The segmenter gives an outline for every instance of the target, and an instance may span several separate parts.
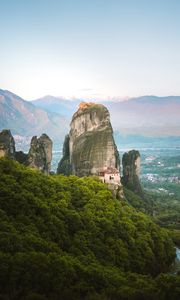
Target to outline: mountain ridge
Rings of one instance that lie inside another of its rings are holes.
[[[170,96],[162,97],[147,95],[145,96],[130,98],[128,100],[120,101],[114,100],[102,101],[98,101],[107,107],[110,112],[113,127],[115,131],[120,132],[126,135],[136,134],[148,136],[180,136],[180,96]],[[71,117],[76,110],[82,99],[71,99],[71,101],[65,99],[61,97],[56,97],[46,96],[43,98],[41,98],[32,102],[35,105],[51,111],[66,111],[66,116]]]
[[[56,97],[48,95],[33,101],[27,101],[15,94],[9,91],[0,89],[0,130],[6,129],[10,129],[14,135],[27,136],[39,135],[45,132],[55,141],[62,144],[65,136],[69,130],[69,121],[79,104],[84,99],[71,98],[73,99],[68,99],[61,97]],[[110,113],[112,125],[115,133],[125,136],[129,136],[133,135],[138,136],[156,137],[165,136],[180,136],[180,96],[170,96],[162,97],[147,95],[122,101],[118,101],[114,98],[107,101],[103,101],[99,102],[107,107]]]
[[[68,124],[66,118],[63,116],[54,112],[50,112],[43,109],[35,106],[29,101],[27,101],[9,91],[0,89],[0,130],[7,128],[11,130],[13,134],[25,136],[39,135],[45,132],[49,135],[56,139],[61,140],[68,129]],[[60,126],[61,123],[64,126]]]

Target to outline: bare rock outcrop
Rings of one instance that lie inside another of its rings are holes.
[[[59,163],[58,165],[57,172],[59,174],[63,174],[67,176],[71,174],[72,172],[70,161],[69,143],[69,135],[66,135],[65,138],[63,146],[63,157]]]
[[[31,141],[30,148],[27,159],[26,165],[31,167],[36,168],[43,172],[43,173],[48,174],[50,173],[52,156],[52,141],[46,134],[42,134],[39,138],[37,136],[33,136],[32,140]]]
[[[135,150],[131,150],[131,151],[124,153],[122,158],[123,172],[123,176],[122,180],[124,185],[128,188],[139,194],[142,194],[142,188],[140,182],[139,175],[140,177],[140,164],[141,162],[140,155],[139,151]]]
[[[0,157],[7,157],[11,159],[15,159],[15,142],[10,130],[5,130],[7,129],[0,131]]]
[[[27,154],[21,151],[16,151],[15,148],[15,142],[10,130],[3,130],[0,134],[0,158],[2,157],[6,157],[12,159],[13,159],[26,166],[28,166],[36,168],[43,172],[43,173],[48,174],[50,173],[51,164],[52,156],[52,141],[46,134],[42,134],[38,139],[37,136],[32,137],[29,153]]]
[[[79,176],[99,175],[99,173],[109,168],[114,168],[119,170],[120,166],[120,162],[119,155],[113,136],[113,132],[112,127],[110,121],[110,117],[109,113],[107,109],[104,105],[92,103],[84,103],[83,101],[80,105],[78,110],[73,116],[70,126],[70,131],[68,137],[66,137],[64,145],[63,157],[59,164],[58,173],[63,173],[67,175],[70,174],[65,173],[63,167],[66,167],[69,173]]]

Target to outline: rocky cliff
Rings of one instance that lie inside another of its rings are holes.
[[[27,159],[26,165],[39,169],[41,171],[46,174],[49,174],[51,166],[52,154],[52,141],[46,134],[42,134],[39,138],[37,136],[33,136],[32,140],[31,141],[30,148]]]
[[[125,153],[124,153],[122,158],[123,172],[123,184],[129,188],[130,189],[139,194],[142,194],[142,190],[139,178],[140,174],[140,155],[139,151],[133,150],[130,151]]]
[[[120,164],[119,156],[116,145],[114,141],[112,127],[110,121],[110,116],[107,108],[103,105],[91,103],[81,103],[78,110],[73,116],[70,126],[70,130],[69,135],[66,139],[64,145],[65,148],[63,157],[59,164],[58,173],[63,172],[63,162],[65,163],[64,166],[70,172],[78,176],[99,175],[99,173],[108,168],[115,168],[119,170]]]
[[[70,161],[69,143],[69,135],[66,135],[65,138],[63,146],[63,157],[59,163],[58,165],[57,172],[59,174],[70,175],[72,172]]]
[[[15,159],[15,142],[10,130],[2,130],[4,131],[0,132],[0,157],[8,157],[12,159]]]
[[[21,151],[16,151],[15,148],[15,142],[10,130],[3,130],[0,134],[0,157],[8,157],[8,158],[17,160],[18,162],[27,166],[33,167],[38,169],[44,173],[49,174],[50,172],[52,156],[52,141],[46,134],[42,134],[38,139],[37,136],[32,137],[29,153],[27,154]]]

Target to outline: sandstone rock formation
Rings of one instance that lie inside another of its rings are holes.
[[[46,134],[42,134],[38,139],[37,136],[32,137],[29,153],[27,154],[21,151],[15,151],[15,142],[10,130],[3,130],[0,134],[0,157],[8,157],[8,158],[17,160],[20,163],[24,164],[24,165],[36,168],[43,172],[43,173],[48,174],[50,173],[51,164],[52,156],[52,141]]]
[[[119,154],[113,137],[113,132],[112,127],[110,121],[110,116],[108,111],[106,107],[100,104],[90,103],[81,103],[78,110],[73,116],[70,126],[70,130],[69,135],[65,140],[64,146],[63,157],[59,164],[58,173],[63,173],[67,175],[71,173],[80,176],[97,175],[108,168],[115,168],[119,170],[120,166]],[[64,168],[68,171],[69,172],[64,172]]]
[[[66,135],[65,138],[63,146],[63,157],[59,163],[58,165],[57,172],[59,174],[70,175],[72,171],[70,161],[69,144],[69,135]]]
[[[129,188],[130,189],[139,194],[142,194],[142,190],[139,178],[140,174],[140,155],[139,151],[133,150],[130,151],[125,153],[124,153],[122,158],[123,172],[123,184]]]
[[[26,165],[39,169],[41,171],[46,174],[49,174],[51,166],[52,154],[52,141],[46,134],[42,134],[38,139],[37,136],[33,136],[32,140],[31,141],[30,148],[27,159]]]
[[[2,130],[4,131],[0,132],[0,157],[9,157],[11,159],[15,159],[15,142],[10,130]]]

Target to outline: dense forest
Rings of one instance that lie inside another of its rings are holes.
[[[151,200],[145,202],[128,190],[125,191],[126,199],[114,199],[111,193],[104,184],[94,177],[87,177],[81,178],[74,176],[51,175],[45,176],[36,170],[24,167],[16,162],[5,159],[0,159],[0,278],[0,300],[117,300],[178,299],[180,294],[180,275],[169,274],[169,269],[175,257],[175,248],[168,231],[159,227],[146,213],[150,207]]]
[[[173,184],[176,194],[174,196],[170,196],[167,194],[162,194],[155,192],[144,192],[143,198],[139,195],[125,188],[124,187],[124,192],[127,202],[132,206],[138,210],[150,216],[154,222],[162,227],[167,229],[171,237],[176,245],[180,248],[180,208],[179,189],[179,185],[177,189],[177,184]],[[171,186],[172,189],[172,183]]]

